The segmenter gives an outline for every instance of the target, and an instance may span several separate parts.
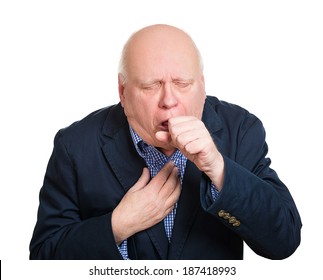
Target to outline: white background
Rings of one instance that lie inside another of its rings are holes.
[[[4,279],[42,279],[46,273],[46,279],[74,277],[88,279],[87,271],[95,262],[28,262],[28,248],[36,218],[38,195],[52,147],[53,138],[58,129],[64,127],[97,109],[118,102],[117,83],[117,68],[121,48],[131,33],[149,24],[164,23],[175,25],[187,31],[196,42],[204,58],[206,86],[208,94],[244,107],[261,119],[266,129],[272,166],[289,188],[299,209],[303,223],[301,247],[288,259],[283,261],[268,261],[256,255],[246,247],[244,262],[208,262],[209,265],[237,265],[240,269],[239,279],[248,279],[298,276],[318,279],[322,256],[322,152],[322,107],[320,98],[323,92],[323,11],[321,1],[213,1],[209,0],[189,1],[164,0],[156,1],[141,0],[131,1],[65,1],[0,1],[0,129],[1,133],[0,158],[0,228],[0,254]],[[186,263],[168,262],[166,266],[177,265]],[[105,266],[113,262],[96,262]],[[202,262],[193,262],[200,265],[207,264]]]

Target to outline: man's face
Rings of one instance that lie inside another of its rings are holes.
[[[174,44],[170,44],[162,40],[158,41],[155,37],[152,41],[147,39],[137,42],[131,48],[131,52],[127,57],[127,77],[123,84],[124,77],[119,73],[119,92],[121,103],[124,108],[128,121],[132,127],[144,141],[151,145],[170,151],[174,150],[174,148],[158,141],[155,136],[157,131],[168,131],[168,119],[179,116],[194,116],[201,119],[205,100],[204,78],[200,68],[197,53],[193,46],[189,46],[187,41],[181,42],[175,42],[183,40],[183,38],[176,37]]]

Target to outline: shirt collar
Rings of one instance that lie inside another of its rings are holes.
[[[129,126],[130,131],[134,144],[137,146],[140,141],[143,141],[141,137],[136,133],[130,125]]]
[[[142,150],[142,145],[147,145],[143,140],[133,129],[129,124],[129,127],[132,139],[134,143],[136,149],[139,155],[144,158],[143,149]]]
[[[156,150],[157,153],[162,153],[159,151],[154,147],[145,143],[141,137],[136,133],[130,125],[129,124],[130,133],[136,149],[139,155],[144,158],[145,156],[143,149],[143,145],[144,146],[148,147],[149,145],[152,149]],[[185,156],[177,149],[174,154],[170,157],[169,158],[171,159],[179,157],[184,157],[185,159]],[[165,156],[166,158],[166,155]]]
[[[160,170],[168,161],[173,161],[178,169],[181,182],[182,183],[185,171],[186,164],[188,159],[182,154],[180,150],[177,149],[169,158],[153,146],[149,145],[143,141],[141,137],[129,126],[131,135],[136,149],[138,153],[146,162],[147,166],[150,171],[152,177],[154,177]]]

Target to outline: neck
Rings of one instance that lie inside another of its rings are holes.
[[[158,148],[158,150],[168,157],[171,157],[174,153],[176,150],[175,148],[171,149],[168,149]]]

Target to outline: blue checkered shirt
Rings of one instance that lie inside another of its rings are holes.
[[[157,175],[157,174],[168,161],[173,161],[175,165],[178,169],[180,180],[181,186],[183,181],[187,159],[178,149],[174,152],[172,156],[168,157],[154,147],[145,143],[139,135],[130,127],[130,132],[136,149],[138,153],[145,161],[150,172],[151,178]],[[165,232],[169,242],[171,242],[172,231],[177,207],[177,202],[174,208],[164,219]],[[121,254],[124,259],[129,259],[127,249],[127,239],[118,246],[118,248]],[[211,191],[213,199],[217,198],[218,194],[215,188],[211,187]]]

